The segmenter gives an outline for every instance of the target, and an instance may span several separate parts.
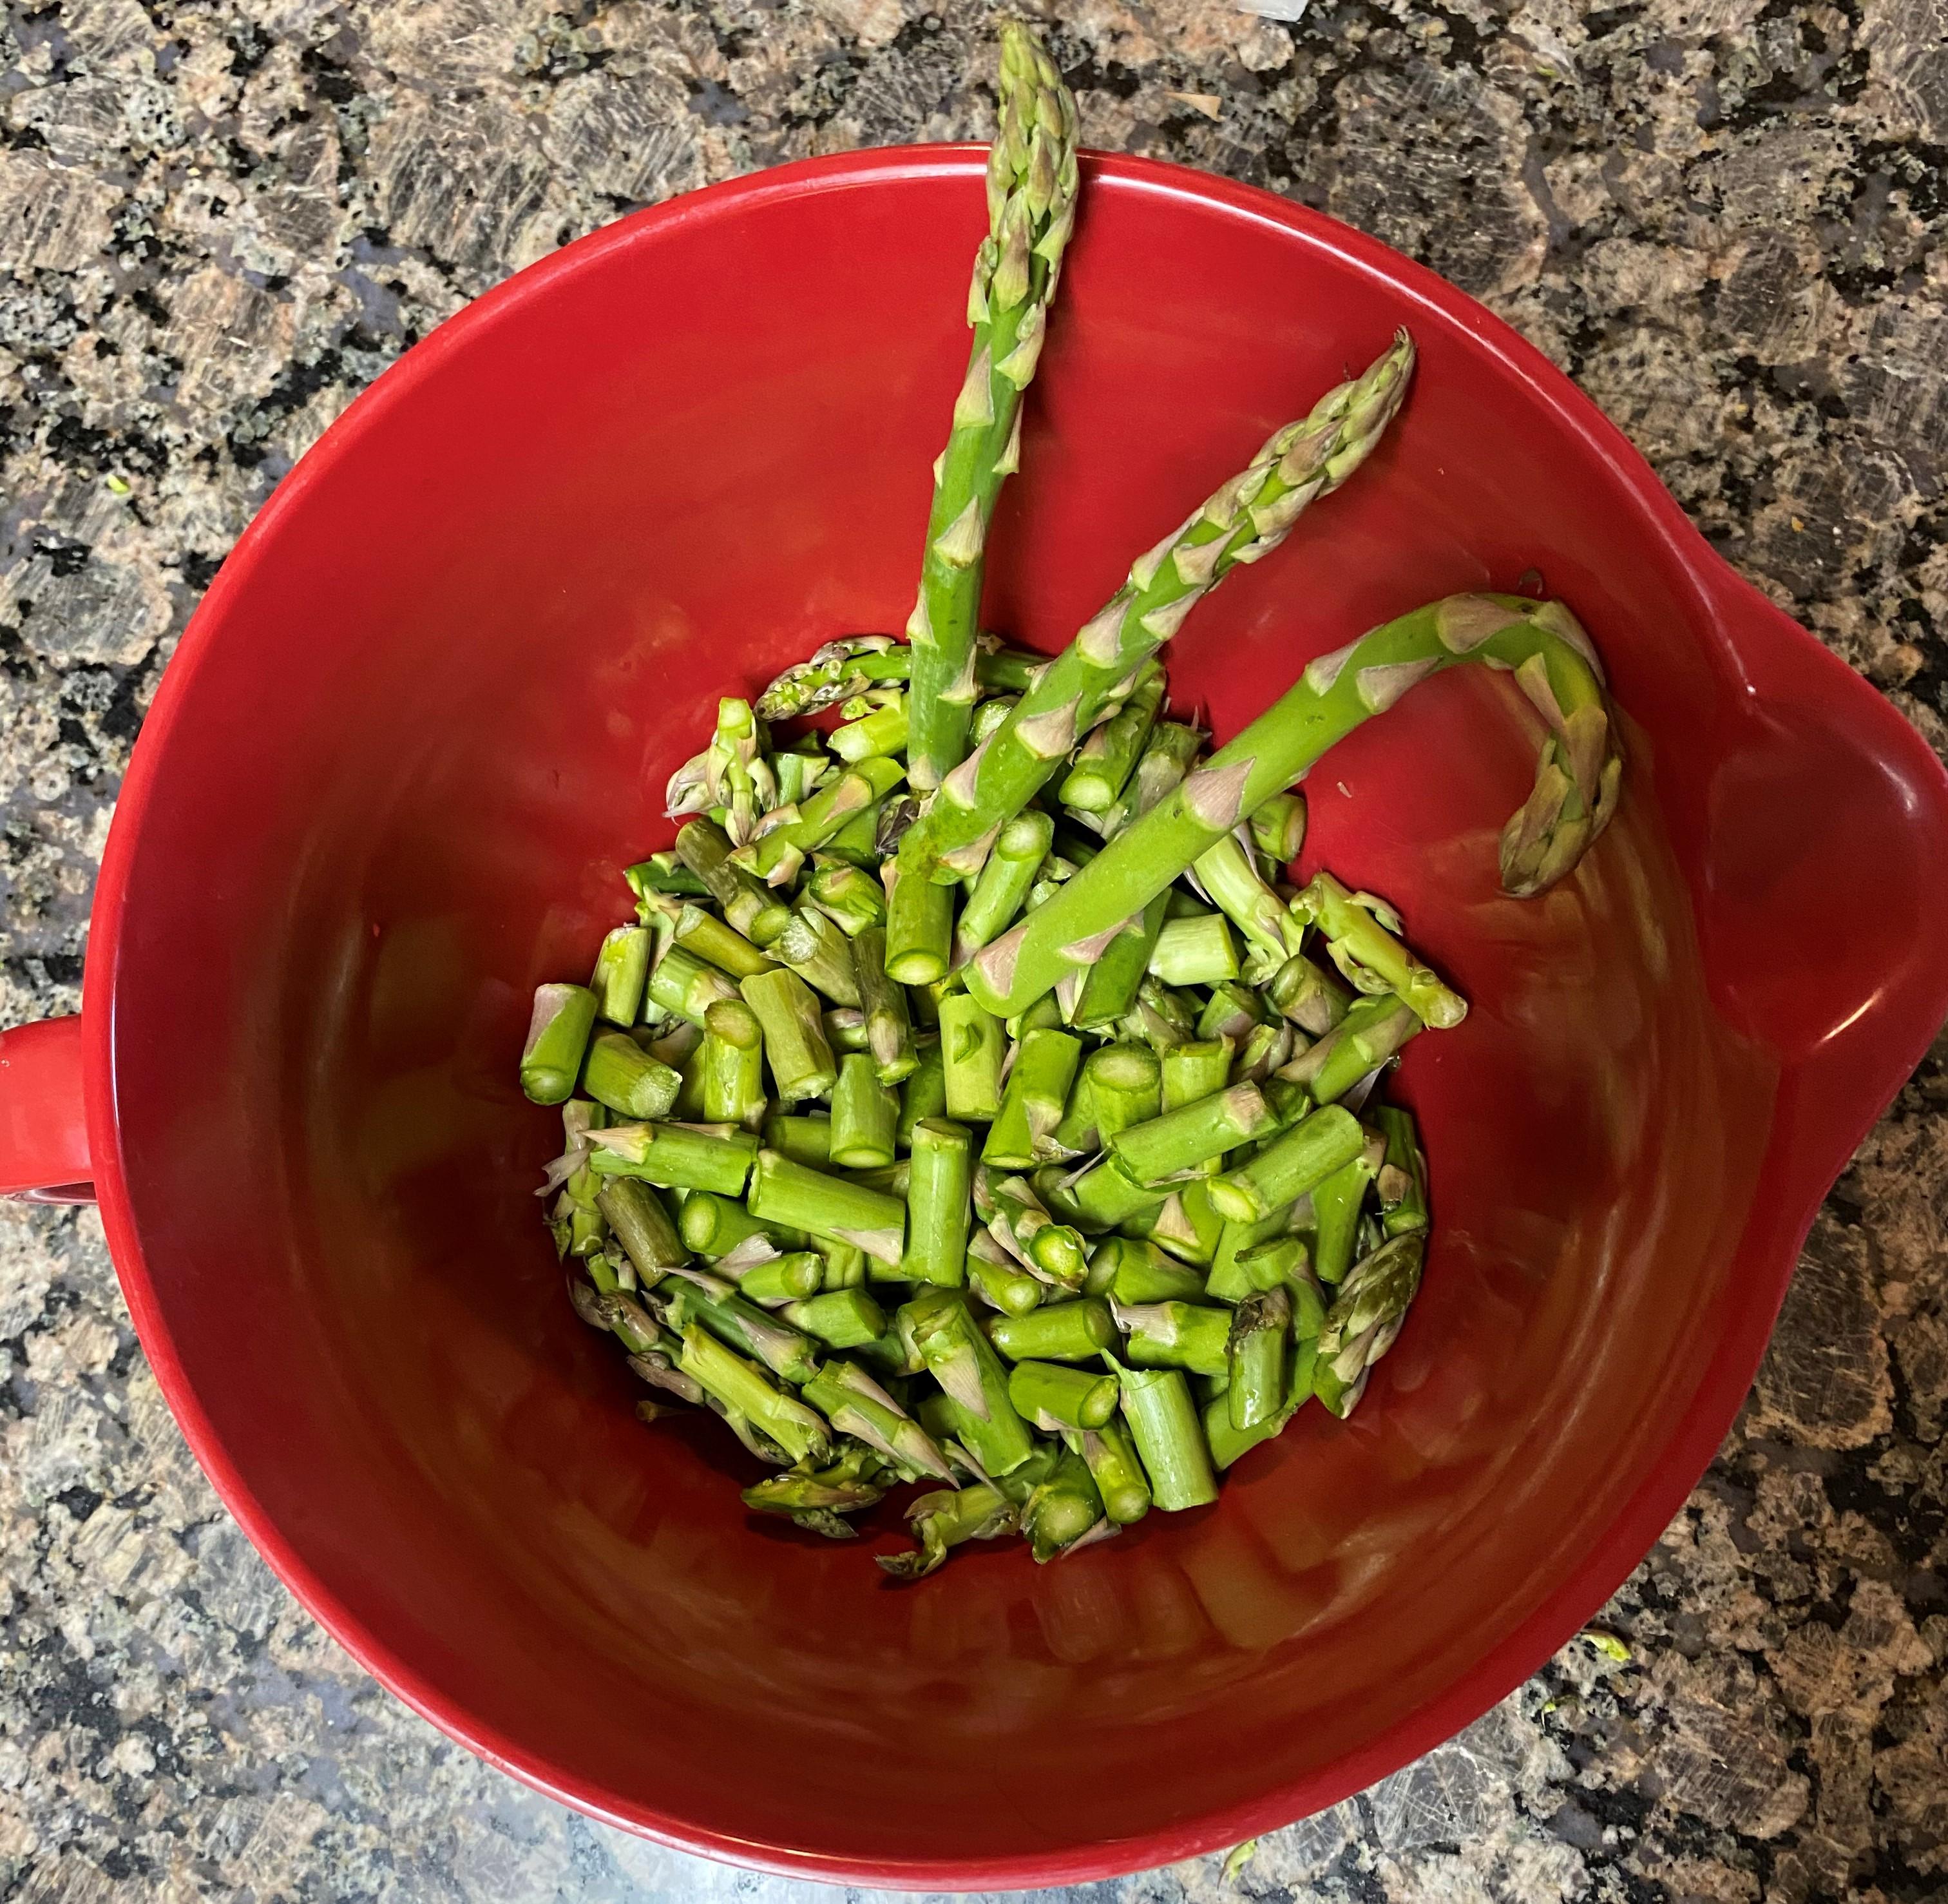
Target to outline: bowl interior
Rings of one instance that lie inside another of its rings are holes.
[[[285,1575],[390,1683],[482,1750],[593,1809],[727,1855],[842,1874],[1025,1880],[1114,1870],[1223,1841],[1352,1790],[1478,1711],[1641,1551],[1632,1505],[1668,1484],[1673,1439],[1755,1303],[1761,1335],[1779,1291],[1752,1228],[1785,1061],[1700,912],[1715,890],[1695,755],[1731,713],[1736,667],[1668,525],[1461,321],[1327,228],[1132,164],[1099,163],[993,548],[987,622],[1041,649],[1059,646],[1146,548],[1285,421],[1411,323],[1423,360],[1405,415],[1365,473],[1198,611],[1171,657],[1173,698],[1231,731],[1326,648],[1436,593],[1540,576],[1589,625],[1631,719],[1629,793],[1619,822],[1573,881],[1537,902],[1499,893],[1494,834],[1527,790],[1537,735],[1505,681],[1452,672],[1356,737],[1314,775],[1306,857],[1400,903],[1413,940],[1474,1001],[1466,1024],[1411,1047],[1400,1086],[1424,1118],[1438,1226],[1422,1297],[1350,1425],[1309,1416],[1234,1471],[1221,1502],[1038,1570],[1013,1543],[964,1555],[918,1589],[885,1585],[866,1554],[752,1524],[727,1437],[633,1420],[631,1378],[571,1315],[531,1189],[559,1132],[512,1084],[532,986],[582,972],[628,900],[619,867],[668,840],[660,787],[709,730],[712,707],[836,632],[903,625],[946,414],[965,359],[958,305],[984,210],[972,154],[859,160],[690,201],[591,240],[423,344],[293,477],[212,593],[156,723],[118,949],[113,1058],[138,1315],[200,1450]]]

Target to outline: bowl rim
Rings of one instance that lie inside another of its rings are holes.
[[[1787,1239],[1723,1339],[1697,1391],[1607,1532],[1528,1617],[1453,1684],[1357,1749],[1301,1779],[1121,1839],[1033,1853],[901,1859],[831,1855],[739,1838],[560,1771],[498,1727],[483,1723],[368,1627],[312,1569],[252,1492],[197,1396],[157,1297],[131,1204],[117,1108],[116,999],[130,868],[145,812],[197,672],[256,568],[275,559],[278,527],[324,474],[485,327],[504,321],[565,277],[648,236],[808,196],[914,180],[983,176],[986,146],[960,143],[886,148],[805,159],[704,187],[602,226],[513,275],[445,320],[374,380],[285,476],[242,533],[197,608],[162,676],[122,786],[98,879],[83,987],[85,1093],[98,1197],[117,1273],[143,1349],[183,1435],[225,1505],[283,1583],[361,1667],[421,1716],[490,1765],[581,1812],[677,1850],[776,1874],[900,1889],[965,1890],[1061,1886],[1134,1872],[1219,1850],[1326,1809],[1406,1766],[1454,1735],[1519,1686],[1585,1625],[1656,1542],[1710,1464],[1753,1381],[1803,1243],[1825,1192],[1825,1179],[1775,1217],[1775,1233]],[[1881,710],[1890,747],[1906,745],[1948,811],[1948,775],[1922,739],[1875,689],[1729,570],[1618,427],[1535,346],[1467,294],[1376,239],[1274,194],[1171,162],[1089,151],[1082,170],[1121,191],[1215,210],[1297,237],[1463,333],[1525,385],[1564,433],[1626,491],[1711,622],[1763,617],[1829,666],[1835,688]],[[1832,1163],[1837,1173],[1900,1086],[1897,1079]],[[1900,1073],[1903,1079],[1929,1048],[1932,1032],[1922,1035]],[[1948,1014],[1948,971],[1943,973],[1940,1011]]]

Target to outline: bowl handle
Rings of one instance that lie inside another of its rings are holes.
[[[74,1015],[33,1023],[0,1033],[0,1197],[49,1204],[93,1201],[92,1165],[84,1108],[82,1019]]]

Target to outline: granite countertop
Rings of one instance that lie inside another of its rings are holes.
[[[0,11],[0,677],[5,1024],[76,1008],[92,881],[132,736],[197,594],[278,478],[358,390],[408,345],[503,275],[634,206],[754,166],[858,144],[985,135],[990,14],[972,0],[19,0]],[[1050,30],[1093,144],[1186,160],[1318,205],[1430,263],[1508,317],[1605,405],[1727,556],[1948,749],[1948,0],[1632,0],[1593,11],[1559,0],[1075,0]],[[1826,1202],[1751,1401],[1704,1481],[1602,1619],[1615,1647],[1580,1640],[1468,1733],[1358,1798],[1264,1840],[1231,1881],[1214,1859],[1068,1895],[1072,1899],[1597,1900],[1912,1900],[1948,1893],[1948,1044],[1937,1045]],[[291,1601],[229,1520],[186,1451],[134,1340],[93,1213],[5,1208],[0,1227],[0,1896],[24,1900],[809,1899],[829,1894],[698,1864],[584,1821],[482,1766],[376,1688]]]

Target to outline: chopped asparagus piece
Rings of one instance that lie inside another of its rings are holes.
[[[639,1015],[650,964],[652,934],[641,926],[619,926],[606,934],[599,952],[589,987],[596,999],[597,1014],[611,1023],[626,1027],[634,1024]]]
[[[1217,1497],[1209,1452],[1185,1376],[1177,1369],[1118,1367],[1124,1415],[1149,1482],[1155,1506],[1163,1511],[1177,1511],[1208,1504]]]
[[[588,987],[569,984],[545,984],[537,988],[527,1036],[520,1063],[520,1079],[523,1092],[534,1102],[553,1104],[563,1102],[573,1093],[597,1011],[597,995]]]

